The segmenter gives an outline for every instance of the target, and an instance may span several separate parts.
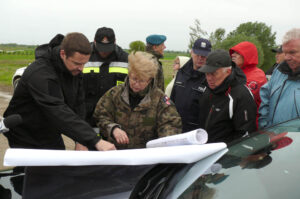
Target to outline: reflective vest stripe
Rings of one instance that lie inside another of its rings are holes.
[[[109,65],[109,73],[117,73],[128,74],[128,63],[124,62],[111,62]],[[83,72],[84,73],[91,73],[93,71],[95,73],[100,73],[100,66],[105,62],[87,62],[84,67]]]
[[[128,63],[124,62],[112,62],[108,65],[111,67],[117,67],[128,68]]]
[[[128,74],[128,69],[127,68],[117,67],[110,67],[109,69],[109,73],[117,73]]]
[[[98,67],[102,65],[104,63],[102,62],[88,62],[83,66],[86,67],[97,67],[98,65]]]
[[[84,67],[83,72],[84,73],[91,73],[93,71],[95,73],[99,73],[100,71],[99,67]]]

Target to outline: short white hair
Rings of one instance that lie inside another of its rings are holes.
[[[296,28],[292,29],[287,32],[286,33],[284,36],[282,40],[282,44],[284,44],[292,40],[296,40],[300,39],[300,28]]]
[[[227,66],[229,67],[223,67],[223,71],[225,74],[227,70],[232,68],[232,66]]]

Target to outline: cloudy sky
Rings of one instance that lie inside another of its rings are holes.
[[[34,45],[46,43],[54,36],[58,33],[65,34],[71,32],[83,32],[91,42],[98,27],[106,26],[114,29],[116,34],[118,44],[124,48],[128,48],[130,42],[137,40],[145,41],[146,36],[150,34],[165,34],[167,37],[166,45],[168,50],[187,50],[189,39],[190,26],[194,26],[194,19],[199,19],[201,23],[201,27],[209,33],[220,27],[225,29],[227,33],[235,29],[239,24],[247,22],[263,22],[272,27],[272,31],[277,33],[276,43],[279,44],[284,33],[292,28],[300,28],[300,0],[206,0],[208,1],[199,0],[92,0],[0,0],[0,16],[1,20],[0,29],[0,43],[34,44]]]

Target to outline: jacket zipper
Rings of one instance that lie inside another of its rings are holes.
[[[215,107],[213,104],[210,109],[209,114],[205,123],[205,128],[207,131],[208,124],[211,117],[213,110],[214,112]]]

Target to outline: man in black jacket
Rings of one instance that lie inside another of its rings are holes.
[[[88,62],[91,52],[91,48],[88,40],[82,33],[70,33],[65,37],[60,34],[53,38],[48,45],[42,45],[36,49],[36,60],[27,67],[16,89],[7,109],[4,114],[5,117],[14,114],[20,114],[23,119],[23,124],[11,129],[5,135],[8,139],[10,147],[15,148],[54,149],[65,149],[61,134],[64,134],[76,141],[92,149],[103,150],[108,150],[115,149],[114,145],[98,137],[92,128],[83,120],[85,115],[84,98],[82,83],[82,72],[84,64]]]
[[[197,70],[205,64],[207,56],[211,50],[211,43],[206,39],[201,38],[196,40],[191,51],[191,59],[178,71],[171,94],[171,99],[175,104],[176,108],[182,119],[183,132],[190,131],[199,128],[198,118],[199,116],[199,107],[198,100],[203,94],[206,89],[205,80],[205,74]]]
[[[217,50],[210,53],[207,58],[206,64],[198,70],[205,73],[208,87],[203,96],[199,100],[200,107],[199,112],[199,122],[204,129],[208,132],[208,142],[222,142],[229,143],[235,139],[246,135],[256,130],[256,105],[253,97],[249,89],[245,86],[246,78],[241,69],[233,66],[229,53],[224,50]]]
[[[116,44],[116,40],[114,31],[110,28],[104,27],[100,27],[96,32],[94,40],[92,44],[92,53],[89,61],[85,64],[83,72],[86,109],[86,121],[93,127],[97,127],[93,117],[94,110],[99,99],[111,88],[117,85],[124,83],[125,78],[128,73],[128,53],[122,50],[123,49]]]

